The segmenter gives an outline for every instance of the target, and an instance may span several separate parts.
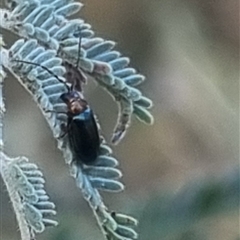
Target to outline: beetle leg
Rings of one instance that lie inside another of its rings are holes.
[[[57,138],[57,139],[61,139],[65,137],[68,133],[68,131],[63,132],[65,133],[60,134]]]
[[[69,127],[64,124],[61,124],[61,128],[63,132],[63,133],[60,134],[57,138],[57,139],[61,139],[65,137],[69,131]]]
[[[44,109],[44,112],[47,113],[52,113],[63,114],[67,114],[67,112],[57,111],[48,109]]]
[[[61,124],[61,126],[63,133],[58,137],[56,138],[59,139],[64,138],[68,133],[70,129],[70,126],[72,119],[68,119],[67,126],[65,124]]]

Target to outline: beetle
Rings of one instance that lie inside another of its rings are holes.
[[[71,150],[73,154],[73,158],[77,165],[84,163],[84,164],[89,165],[93,163],[97,158],[100,153],[100,143],[101,145],[100,137],[96,121],[92,110],[83,96],[82,93],[74,89],[74,84],[72,83],[70,87],[62,80],[48,68],[42,65],[37,63],[20,60],[14,60],[14,61],[23,63],[27,64],[31,64],[42,68],[48,72],[56,78],[60,82],[64,84],[67,88],[67,92],[62,94],[60,98],[67,106],[67,112],[56,112],[67,114],[67,124],[65,132],[58,138],[62,138],[66,135],[68,136],[69,144]],[[48,110],[45,112],[54,112],[56,111]]]
[[[67,104],[68,109],[67,114],[68,118],[67,127],[67,131],[70,146],[74,155],[74,159],[79,160],[86,164],[90,164],[94,162],[98,156],[100,151],[100,138],[98,129],[96,121],[92,110],[89,106],[85,99],[82,98],[80,92],[72,90],[66,93],[63,93],[60,98]]]
[[[100,137],[96,121],[93,112],[86,101],[83,97],[82,93],[82,84],[86,84],[86,77],[83,73],[78,67],[80,62],[81,48],[82,39],[81,34],[81,30],[82,29],[78,28],[79,33],[78,50],[78,57],[75,66],[72,64],[65,61],[63,64],[67,70],[65,76],[67,82],[71,84],[71,88],[68,88],[68,92],[61,95],[61,100],[67,104],[68,110],[67,114],[68,116],[67,131],[69,138],[69,143],[75,158],[77,159],[81,159],[82,162],[86,164],[90,164],[94,162],[100,153],[100,143],[101,145]]]

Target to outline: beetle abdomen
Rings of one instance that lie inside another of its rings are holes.
[[[94,162],[99,154],[100,145],[100,141],[98,129],[92,112],[89,108],[85,110],[85,111],[78,115],[73,117],[69,127],[69,138],[70,146],[72,150],[77,163],[80,162],[87,164]]]

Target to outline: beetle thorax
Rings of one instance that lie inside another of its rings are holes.
[[[77,99],[71,99],[69,102],[69,109],[71,113],[75,115],[76,113],[76,115],[81,113],[82,112],[86,109],[86,105],[85,104],[83,105],[80,103],[82,102]]]

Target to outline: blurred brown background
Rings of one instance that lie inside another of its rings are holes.
[[[114,148],[114,154],[119,159],[127,191],[119,194],[104,194],[104,199],[111,209],[129,213],[140,218],[140,239],[163,240],[189,239],[234,240],[239,239],[239,216],[236,202],[228,202],[230,208],[205,216],[196,214],[192,221],[186,222],[192,218],[177,211],[182,208],[177,206],[185,201],[192,191],[198,191],[198,184],[224,183],[234,176],[233,171],[239,169],[239,118],[238,114],[239,104],[239,0],[220,0],[216,1],[202,0],[89,0],[84,2],[85,6],[81,13],[81,17],[91,24],[97,36],[116,41],[118,44],[116,48],[131,59],[131,65],[148,77],[140,89],[154,101],[153,113],[156,123],[152,126],[145,126],[134,119],[126,137],[120,145]],[[47,124],[30,96],[16,80],[9,76],[6,82],[5,92],[7,112],[5,119],[5,141],[7,153],[12,156],[25,155],[39,165],[45,175],[48,193],[57,206],[59,223],[58,228],[48,230],[37,238],[41,240],[92,239],[103,239],[91,211],[68,173],[68,169]],[[94,83],[90,82],[85,90],[92,107],[99,117],[105,137],[109,140],[117,117],[117,107],[110,97]],[[5,222],[1,221],[3,240],[19,239],[15,219],[5,188],[1,182],[2,215]],[[18,38],[6,32],[5,41],[9,46]],[[171,212],[183,217],[175,222],[176,218],[169,217]],[[168,201],[173,200],[172,204],[175,210],[165,210],[169,208]],[[231,193],[235,192],[240,189],[238,184]],[[167,225],[164,217],[169,216]],[[186,210],[190,204],[185,204]],[[171,200],[161,200],[166,198]]]

